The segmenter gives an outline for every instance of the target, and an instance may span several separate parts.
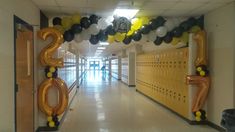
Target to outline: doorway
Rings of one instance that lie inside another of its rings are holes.
[[[34,54],[33,33],[33,27],[28,24],[19,18],[15,16],[14,17],[14,22],[15,46],[14,44],[15,50],[15,87],[16,85],[15,92],[15,130],[18,132],[30,132],[34,131],[34,88],[33,90],[34,84]]]

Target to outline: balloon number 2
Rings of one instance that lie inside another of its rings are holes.
[[[46,78],[40,85],[38,91],[38,103],[39,109],[49,117],[56,117],[62,114],[66,109],[68,105],[68,89],[66,83],[61,79],[56,76],[47,76],[47,80]],[[47,67],[49,66],[50,72],[53,73],[57,72],[56,67],[63,67],[64,65],[63,58],[53,58],[53,55],[56,51],[61,45],[63,41],[63,37],[61,33],[55,29],[53,28],[47,28],[40,30],[38,33],[38,37],[43,40],[47,40],[50,36],[53,39],[51,43],[41,50],[40,55],[40,61],[42,65]],[[55,106],[50,106],[48,100],[48,92],[50,88],[56,88],[58,91],[58,104]],[[49,127],[54,127],[59,125],[58,120],[52,121],[54,120],[48,120]]]
[[[53,28],[47,28],[40,30],[38,33],[38,37],[42,39],[43,40],[47,40],[47,38],[52,37],[53,39],[53,40],[49,45],[42,49],[42,51],[40,53],[40,61],[43,66],[50,66],[59,67],[63,67],[63,58],[59,58],[59,59],[52,58],[53,55],[60,46],[61,45],[63,41],[63,37],[61,33],[55,29]]]

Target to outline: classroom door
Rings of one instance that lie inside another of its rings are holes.
[[[15,65],[16,63],[16,83],[17,87],[16,98],[16,128],[17,132],[33,132],[34,126],[34,98],[33,87],[34,83],[33,64],[34,60],[33,47],[33,32],[27,29],[22,27],[22,29],[17,29],[16,32],[17,33],[16,40],[16,47],[15,45],[16,51],[15,49],[16,60]]]

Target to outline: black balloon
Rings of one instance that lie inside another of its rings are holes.
[[[53,25],[61,25],[61,23],[62,19],[58,17],[54,17],[56,18],[53,18],[53,23],[52,21]]]
[[[144,34],[148,34],[151,30],[151,29],[150,25],[144,25],[142,29],[141,28],[141,33]]]
[[[87,17],[83,17],[81,20],[81,26],[86,29],[88,29],[91,24],[89,19]]]
[[[82,28],[80,24],[74,24],[71,28],[72,32],[75,34],[81,33],[82,32]]]
[[[154,44],[158,46],[161,45],[161,44],[163,40],[163,39],[159,37],[158,36],[154,42]]]
[[[200,16],[197,20],[197,25],[202,29],[204,29],[204,16]]]
[[[197,21],[194,17],[190,17],[187,21],[190,27],[190,28],[196,25]]]
[[[168,32],[166,36],[163,38],[164,42],[168,44],[169,43],[172,41],[173,37],[171,32]]]
[[[156,20],[158,24],[158,26],[163,26],[166,21],[162,16],[158,16],[156,19]]]
[[[108,36],[105,32],[104,30],[101,30],[98,35],[99,40],[103,42],[107,41],[108,37]]]
[[[65,31],[63,35],[65,41],[69,42],[73,40],[74,39],[74,35],[71,30],[67,30],[69,31]]]
[[[183,29],[181,27],[178,27],[174,28],[172,32],[174,37],[181,37],[183,33]]]
[[[115,35],[116,33],[116,32],[113,27],[112,25],[108,26],[106,29],[106,33],[109,35]]]
[[[133,36],[133,40],[136,41],[140,41],[142,37],[141,33],[140,32],[136,32]]]
[[[99,40],[98,35],[91,35],[91,38],[89,40],[90,43],[94,45],[98,44]]]
[[[183,30],[184,31],[189,31],[189,30],[191,27],[187,21],[185,21],[181,23],[180,26]]]
[[[97,24],[99,19],[99,17],[93,14],[93,16],[92,14],[89,18],[91,24]]]
[[[158,23],[156,19],[152,19],[150,22],[150,26],[151,30],[155,30],[159,27]]]
[[[130,36],[126,36],[124,40],[123,39],[123,43],[127,45],[131,43],[132,39],[132,37]]]

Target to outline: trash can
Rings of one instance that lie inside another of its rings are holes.
[[[222,116],[221,125],[228,130],[226,131],[229,132],[235,132],[235,109],[227,109],[222,112]]]

